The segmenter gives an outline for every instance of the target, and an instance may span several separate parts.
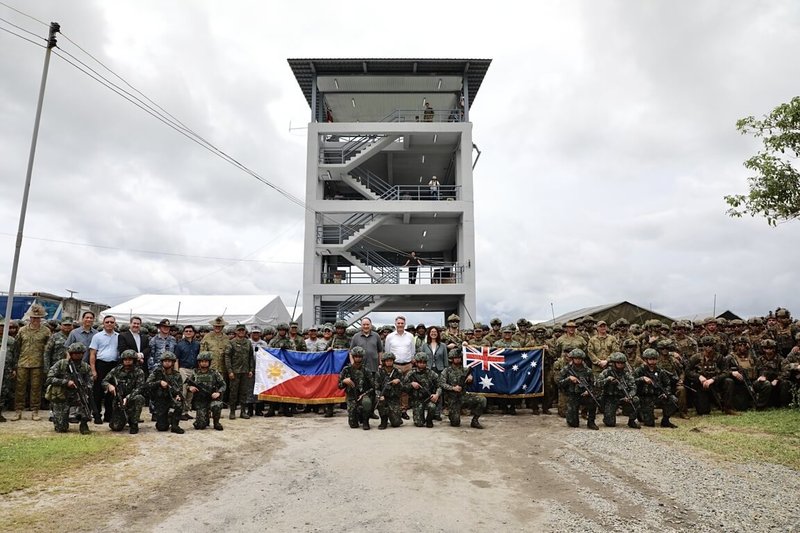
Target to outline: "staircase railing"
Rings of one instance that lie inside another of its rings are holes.
[[[320,162],[324,164],[342,164],[346,163],[369,145],[373,143],[376,139],[384,137],[381,135],[366,135],[353,138],[340,146],[333,147],[329,146],[322,146],[320,150]]]

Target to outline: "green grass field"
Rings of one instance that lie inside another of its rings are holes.
[[[758,412],[747,411],[738,416],[727,416],[720,414],[698,417],[696,416],[689,420],[674,419],[679,428],[671,431],[650,432],[650,434],[667,441],[678,441],[712,453],[722,459],[740,462],[754,461],[781,464],[800,471],[800,409],[781,409]]]
[[[5,434],[0,436],[0,495],[28,488],[44,482],[72,469],[79,468],[93,458],[100,456],[107,460],[122,456],[130,445],[127,440],[118,436],[94,434],[85,436],[73,433],[61,435],[34,436],[18,434]]]

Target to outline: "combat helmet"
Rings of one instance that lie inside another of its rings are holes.
[[[448,359],[451,360],[455,358],[459,358],[463,357],[462,349],[458,348],[454,348],[448,351]]]
[[[609,356],[608,361],[612,362],[613,363],[624,363],[628,362],[626,357],[623,353],[619,352],[614,352]]]
[[[207,351],[203,351],[199,353],[197,357],[197,361],[212,361],[213,359],[213,355],[211,352]]]
[[[643,359],[658,359],[658,353],[655,349],[649,348],[645,350],[644,351],[642,355]]]
[[[422,352],[419,352],[415,354],[414,360],[420,362],[428,362],[428,355]]]
[[[83,343],[79,342],[75,342],[71,344],[70,344],[68,348],[68,353],[85,353],[86,351],[86,347]]]
[[[122,360],[127,359],[133,359],[137,358],[137,356],[136,352],[132,349],[128,349],[123,351],[120,355],[120,359]]]
[[[385,352],[381,357],[381,361],[386,361],[384,360],[390,359],[394,361],[396,358],[396,356],[391,352]]]
[[[171,351],[164,351],[161,357],[161,361],[168,360],[176,361],[177,359],[176,355]]]

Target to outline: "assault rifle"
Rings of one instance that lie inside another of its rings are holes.
[[[755,408],[757,404],[757,400],[755,392],[752,383],[747,376],[746,369],[743,369],[739,364],[738,358],[735,355],[730,358],[733,364],[742,377],[742,382],[747,390],[751,398],[753,403],[753,407]]]
[[[381,396],[385,398],[386,392],[388,392],[391,386],[391,382],[396,378],[391,377],[393,376],[395,372],[394,367],[391,373],[387,375],[386,380],[383,387],[382,388],[378,397],[379,400]]]
[[[194,387],[198,389],[198,394],[207,399],[209,402],[214,401],[222,401],[222,395],[217,400],[213,400],[212,395],[215,392],[220,392],[210,389],[202,384],[198,383],[190,377],[185,380],[185,385]],[[229,405],[223,402],[223,406]]]
[[[598,408],[603,409],[585,378],[578,376],[574,371],[573,367],[570,365],[568,368],[568,374],[578,379],[578,385],[585,390],[597,406]]]
[[[94,406],[94,398],[92,394],[90,394],[89,386],[80,374],[72,361],[69,361],[68,367],[70,374],[69,379],[75,383],[80,406],[80,409],[83,410],[86,420],[91,419],[95,411]]]
[[[659,395],[659,397],[663,397],[668,400],[673,404],[678,411],[681,411],[677,403],[673,398],[672,394],[667,391],[660,383],[658,377],[658,371],[651,372],[649,368],[645,366],[645,377],[647,377],[651,380],[651,384],[656,391]]]
[[[120,412],[124,416],[125,424],[129,424],[129,420],[126,407],[123,403],[123,401],[129,394],[124,394],[124,390],[117,377],[113,376],[115,391],[113,403],[113,408],[114,412]]]

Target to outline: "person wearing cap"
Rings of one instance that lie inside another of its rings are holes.
[[[790,311],[785,308],[778,308],[775,313],[777,323],[777,327],[775,331],[774,338],[776,345],[777,355],[781,358],[785,357],[791,350],[794,345],[794,335],[798,332],[797,328],[793,325]]]
[[[584,406],[587,411],[587,429],[596,430],[600,429],[595,423],[597,404],[592,394],[595,382],[594,373],[585,365],[586,353],[578,347],[569,352],[570,363],[565,365],[560,372],[558,382],[559,387],[566,397],[566,421],[569,427],[577,428],[579,424],[579,409]]]
[[[254,355],[254,359],[257,358],[258,350],[266,350],[269,346],[268,341],[262,336],[267,328],[271,331],[271,326],[267,326],[264,331],[260,326],[252,326],[250,329],[250,339],[253,349]],[[248,414],[258,416],[264,416],[264,406],[266,402],[259,400],[257,394],[250,394],[248,408],[251,404],[254,406],[253,413],[248,410]]]
[[[307,351],[305,340],[299,332],[299,323],[296,321],[291,321],[289,324],[289,331],[287,337],[294,346],[291,350],[296,351]]]
[[[564,333],[556,340],[556,346],[557,356],[561,356],[564,352],[568,353],[577,348],[585,352],[589,343],[581,336],[577,334],[577,324],[573,321],[569,320],[564,325]]]
[[[51,335],[46,346],[44,354],[44,369],[47,370],[58,360],[66,358],[68,345],[66,343],[68,337],[73,328],[73,322],[71,317],[64,316],[58,331]]]
[[[51,335],[50,330],[42,324],[42,319],[46,317],[46,312],[43,306],[39,304],[33,304],[30,310],[30,323],[20,328],[15,339],[14,348],[15,353],[13,358],[16,362],[15,415],[10,419],[13,421],[21,419],[27,392],[32,413],[32,420],[36,421],[41,420],[39,416],[42,394],[42,383],[46,374],[44,367],[44,352]]]
[[[346,321],[339,319],[333,325],[334,331],[329,344],[329,349],[338,350],[345,349],[349,349],[351,341],[346,332],[348,325]]]
[[[495,317],[490,320],[490,331],[483,337],[490,347],[497,341],[501,339],[501,330],[502,322],[500,318]]]
[[[728,361],[716,351],[717,342],[714,337],[707,335],[700,340],[701,353],[691,358],[687,365],[687,378],[695,390],[695,407],[698,415],[710,414],[712,399],[716,402],[721,410],[728,415],[738,414],[732,409],[732,399],[734,383],[730,373]]]
[[[129,349],[120,354],[121,364],[112,369],[105,377],[101,384],[106,393],[114,399],[112,406],[112,413],[109,426],[112,431],[122,431],[127,423],[129,427],[129,434],[138,434],[138,423],[145,400],[141,393],[146,381],[144,371],[136,365],[137,355],[134,350]]]
[[[338,381],[338,388],[345,391],[349,427],[355,429],[360,426],[365,430],[370,430],[369,419],[373,409],[372,402],[372,394],[376,390],[373,375],[364,368],[363,363],[365,352],[362,347],[356,346],[350,350],[351,362],[341,370]]]
[[[658,367],[658,351],[648,348],[643,355],[645,362],[635,368],[633,375],[636,382],[638,394],[640,401],[639,414],[641,422],[648,427],[655,427],[655,416],[654,411],[657,406],[662,409],[661,427],[676,428],[677,426],[670,421],[670,417],[678,411],[678,398],[671,393],[673,384],[677,378],[672,374]]]
[[[54,430],[59,433],[67,433],[69,428],[69,416],[70,408],[76,408],[76,416],[79,421],[79,429],[81,434],[85,435],[91,433],[88,424],[92,414],[80,399],[83,394],[88,404],[91,394],[91,385],[92,375],[91,368],[86,362],[82,361],[86,348],[82,343],[76,342],[68,346],[68,358],[59,360],[49,369],[46,382],[47,386],[46,396],[52,405]]]
[[[116,318],[110,315],[105,315],[102,323],[103,329],[93,336],[89,350],[89,363],[95,380],[93,388],[95,410],[94,419],[95,424],[109,423],[111,419],[112,405],[112,398],[106,394],[102,386],[102,381],[111,370],[117,365],[119,357],[118,348],[118,334],[115,330],[116,326]]]
[[[729,343],[727,335],[723,332],[719,330],[719,320],[724,320],[710,317],[703,321],[703,327],[704,331],[701,336],[707,336],[713,338],[715,342],[715,348],[716,352],[723,356],[727,356],[729,352]]]
[[[171,324],[169,319],[164,318],[158,324],[158,333],[149,340],[150,353],[147,362],[148,371],[151,371],[159,366],[163,353],[168,351],[174,353],[177,343],[174,337],[170,333]]]
[[[448,351],[456,347],[461,348],[464,342],[464,337],[461,332],[460,325],[461,320],[459,316],[453,313],[447,317],[447,327],[444,332],[442,332],[441,337]]]
[[[228,372],[229,393],[228,398],[230,412],[228,417],[233,421],[236,417],[236,409],[237,403],[241,405],[240,419],[250,419],[247,409],[250,393],[253,389],[252,379],[255,371],[254,350],[251,342],[247,335],[246,325],[237,323],[235,330],[235,337],[230,342],[224,354],[225,366]]]
[[[177,359],[177,368],[184,382],[191,376],[193,371],[197,366],[197,357],[200,351],[200,343],[196,338],[196,331],[193,325],[187,325],[183,327],[181,340],[176,343],[175,352]],[[183,392],[184,398],[184,403],[181,416],[181,420],[188,420],[192,418],[189,412],[192,406],[193,396],[192,392],[188,390],[188,387],[184,384]]]
[[[543,396],[538,398],[531,398],[529,404],[534,415],[544,414],[551,415],[550,409],[555,402],[557,387],[553,368],[555,361],[554,353],[555,353],[554,343],[547,338],[547,330],[543,325],[533,327],[530,334],[529,345],[536,347],[541,347],[543,354],[543,362],[544,366],[543,377]]]
[[[612,335],[608,334],[608,327],[606,321],[600,320],[596,325],[596,330],[595,334],[589,338],[586,351],[592,363],[592,370],[598,375],[608,364],[608,358],[612,353],[619,352],[620,348],[618,340]]]
[[[152,370],[146,381],[145,387],[153,404],[156,430],[161,432],[169,430],[177,434],[183,434],[184,430],[179,426],[183,404],[182,391],[183,381],[179,372],[175,369],[176,355],[170,351],[165,351],[160,358],[160,365]]]
[[[213,329],[206,334],[201,342],[200,351],[204,351],[211,352],[213,357],[212,359],[211,368],[218,371],[224,377],[228,376],[224,365],[224,354],[230,342],[222,329],[228,324],[221,315],[208,322]]]

